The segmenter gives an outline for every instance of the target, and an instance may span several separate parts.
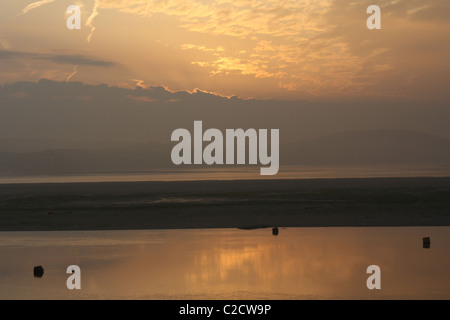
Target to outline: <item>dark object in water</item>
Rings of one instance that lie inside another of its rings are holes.
[[[41,266],[35,266],[34,269],[34,277],[41,278],[43,277],[44,273],[44,268]]]
[[[277,227],[273,227],[275,228],[272,228],[272,235],[277,236],[279,233],[279,229]]]
[[[431,243],[430,237],[424,237],[423,240],[423,248],[428,249],[430,249]]]

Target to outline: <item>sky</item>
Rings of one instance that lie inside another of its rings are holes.
[[[236,96],[246,98],[312,101],[407,101],[446,104],[450,101],[448,86],[450,82],[450,2],[446,0],[383,0],[379,1],[287,0],[49,0],[0,0],[0,84],[44,79],[91,84],[104,84],[126,88],[161,86],[170,91],[203,91],[225,96]],[[381,30],[370,30],[366,27],[367,7],[374,4],[381,7]],[[81,7],[81,30],[68,30],[66,26],[67,9],[71,4]]]

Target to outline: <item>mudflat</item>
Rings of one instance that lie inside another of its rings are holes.
[[[450,178],[360,178],[356,179],[264,180],[137,182],[22,184],[0,184],[0,231],[112,230],[163,229],[210,228],[243,228],[247,229],[270,227],[309,227],[450,226]]]

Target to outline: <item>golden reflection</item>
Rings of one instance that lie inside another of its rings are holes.
[[[350,299],[406,298],[435,299],[449,298],[450,290],[450,258],[447,253],[450,245],[450,234],[448,227],[435,228],[301,228],[287,229],[281,228],[278,236],[272,236],[270,229],[250,230],[232,230],[228,229],[206,230],[129,231],[37,233],[0,233],[0,256],[9,258],[0,260],[0,298],[18,298],[157,299]],[[79,265],[82,271],[82,291],[73,293],[65,289],[65,268],[72,264]],[[368,290],[366,286],[367,275],[366,270],[369,265],[378,265],[381,269],[381,290]],[[45,276],[38,282],[30,276],[33,266],[38,264],[45,266]],[[423,249],[423,237],[429,237],[433,243],[430,249]]]

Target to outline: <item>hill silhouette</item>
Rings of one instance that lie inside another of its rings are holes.
[[[450,162],[450,140],[445,139],[421,132],[396,130],[378,130],[373,131],[345,132],[288,144],[282,148],[281,158],[283,163],[296,164],[382,164],[435,163]]]
[[[282,144],[280,148],[280,159],[282,165],[357,165],[450,163],[450,141],[439,137],[420,132],[392,130],[347,132],[320,137],[292,143]],[[170,160],[171,147],[175,144],[167,144],[155,142],[140,144],[124,144],[102,149],[57,149],[34,152],[0,152],[0,172],[27,173],[95,173],[144,172],[156,169],[177,168]]]

